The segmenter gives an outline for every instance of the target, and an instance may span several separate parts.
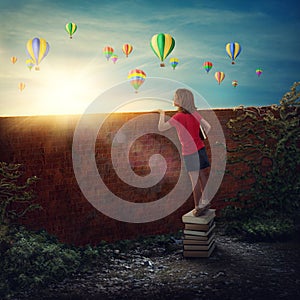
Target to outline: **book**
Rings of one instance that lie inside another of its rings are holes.
[[[184,250],[183,252],[183,256],[186,257],[209,257],[215,248],[215,243],[212,243],[209,249],[207,250],[201,251],[203,250]]]
[[[213,242],[214,244],[214,240],[209,243],[211,244],[205,245],[184,245],[184,250],[188,250],[199,251],[207,250],[205,251],[209,250],[212,245]]]
[[[189,234],[184,235],[184,240],[193,240],[204,241],[208,241],[213,234],[213,232],[210,233],[206,236],[189,235]]]
[[[200,124],[199,135],[201,140],[205,140],[207,137],[205,132],[202,126]]]
[[[212,220],[207,224],[194,224],[186,223],[185,225],[185,229],[190,230],[207,231],[208,231],[213,224],[214,224],[214,220]]]
[[[214,240],[215,236],[213,233],[207,240],[188,239],[184,239],[183,241],[183,245],[208,245]]]
[[[215,209],[208,209],[203,215],[196,217],[193,215],[192,211],[189,212],[182,216],[182,219],[183,223],[200,224],[208,224],[215,216]]]
[[[183,233],[186,235],[199,236],[207,236],[212,232],[215,227],[215,225],[214,223],[208,231],[204,231],[188,230],[184,229]]]

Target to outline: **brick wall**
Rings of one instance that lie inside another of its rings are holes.
[[[115,220],[98,211],[85,197],[79,187],[74,174],[72,159],[72,148],[74,131],[81,117],[76,115],[62,116],[0,117],[0,160],[13,163],[21,163],[25,169],[25,177],[36,175],[40,180],[37,185],[37,202],[41,204],[42,210],[30,212],[22,222],[33,229],[45,229],[50,233],[56,235],[60,241],[77,245],[90,244],[94,245],[103,240],[109,241],[134,238],[143,235],[159,234],[173,232],[183,228],[181,220],[182,215],[193,208],[193,200],[191,196],[175,211],[162,219],[145,223],[134,223]],[[146,189],[133,187],[127,184],[119,178],[113,168],[110,156],[112,144],[113,138],[123,124],[136,117],[145,115],[145,113],[123,113],[108,116],[97,134],[96,144],[94,146],[97,168],[106,186],[117,196],[132,202],[150,202],[160,198],[169,193],[177,182],[180,171],[180,156],[174,144],[165,137],[155,133],[149,133],[138,138],[132,145],[129,152],[129,159],[132,170],[140,176],[146,176],[150,172],[148,160],[151,155],[159,153],[166,159],[166,173],[160,182],[154,186]],[[231,176],[225,173],[222,183],[213,200],[214,207],[218,209],[224,206],[223,199],[234,195],[243,183],[234,180]],[[236,112],[231,109],[215,109],[215,113],[223,129],[227,146],[231,144],[228,130],[225,125],[229,119],[234,117]],[[82,145],[87,145],[90,127],[86,124],[85,133],[82,137]],[[91,127],[98,120],[99,116],[89,116]],[[147,211],[140,210],[141,216],[147,215]],[[210,157],[210,145],[207,143],[207,151]]]

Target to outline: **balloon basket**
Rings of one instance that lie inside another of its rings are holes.
[[[165,67],[165,65],[166,64],[162,63],[161,62],[160,67]]]
[[[233,60],[231,64],[233,64],[234,66],[235,62]]]
[[[36,71],[39,71],[40,69],[37,65],[35,68]]]

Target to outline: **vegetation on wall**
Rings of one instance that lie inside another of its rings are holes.
[[[33,203],[35,196],[33,190],[33,186],[39,179],[35,176],[30,177],[25,180],[22,180],[23,175],[24,175],[21,169],[22,168],[21,164],[9,164],[5,162],[0,162],[0,225],[6,225],[11,223],[24,216],[28,212],[41,207],[37,204]]]
[[[291,235],[298,229],[300,216],[300,152],[299,99],[300,93],[297,89],[300,82],[296,82],[282,98],[279,104],[268,107],[253,107],[249,108],[237,107],[237,117],[228,121],[227,126],[230,130],[231,136],[236,146],[228,151],[228,164],[238,164],[243,170],[238,175],[232,174],[240,180],[246,179],[252,183],[248,187],[238,191],[235,198],[227,199],[228,205],[222,212],[230,230],[233,230],[253,239],[265,240],[269,239],[273,240]]]
[[[30,211],[40,208],[40,205],[34,203],[35,194],[33,188],[38,179],[35,175],[26,179],[23,178],[22,165],[4,162],[0,162],[0,253],[4,253],[11,245],[10,230],[10,226],[13,226],[18,220],[18,219],[23,217]]]

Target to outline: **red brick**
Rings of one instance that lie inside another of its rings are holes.
[[[181,216],[193,208],[193,201],[192,196],[176,211],[160,220],[143,224],[132,224],[111,219],[95,209],[85,198],[78,185],[73,171],[72,152],[73,134],[80,116],[37,116],[33,117],[0,117],[0,160],[3,161],[23,164],[26,171],[25,176],[37,175],[40,179],[37,185],[37,202],[43,206],[43,210],[29,213],[22,223],[34,229],[42,228],[57,236],[60,241],[79,245],[90,244],[94,245],[103,240],[111,241],[121,239],[135,238],[142,235],[159,234],[177,231],[182,228]],[[165,177],[154,187],[148,189],[137,189],[122,182],[112,168],[111,157],[111,145],[114,137],[119,128],[127,121],[145,113],[125,113],[110,115],[100,130],[96,141],[95,154],[98,170],[107,186],[117,195],[128,201],[139,202],[145,202],[154,201],[170,192],[178,180],[180,165],[180,155],[173,142],[158,134],[148,134],[135,141],[130,151],[130,162],[137,174],[144,175],[149,174],[149,159],[151,155],[159,153],[164,157],[167,163],[167,171]],[[224,198],[234,196],[241,187],[247,186],[247,182],[232,178],[232,175],[225,174],[223,182],[213,201],[216,208],[224,207]],[[230,109],[217,109],[215,112],[223,128],[228,149],[236,146],[236,142],[229,140],[229,130],[225,127],[228,120],[235,117],[237,112]],[[84,146],[89,140],[90,129],[88,124],[85,132],[81,138]],[[240,176],[245,170],[244,165],[239,168],[234,167],[235,175]],[[91,116],[89,120],[91,127],[99,116]],[[211,157],[210,144],[206,140],[207,153]],[[91,176],[89,169],[87,167],[85,176]],[[167,115],[172,116],[175,112],[167,112]],[[79,152],[85,148],[79,146]],[[233,168],[227,164],[226,169]],[[139,214],[145,214],[141,210]]]

